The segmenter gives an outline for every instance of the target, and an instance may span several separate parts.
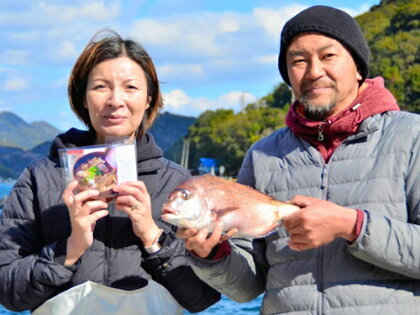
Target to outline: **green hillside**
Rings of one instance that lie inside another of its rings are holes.
[[[401,109],[413,112],[420,113],[420,53],[419,49],[420,45],[420,0],[382,0],[380,5],[372,7],[370,11],[355,18],[360,24],[364,32],[371,50],[371,55],[370,76],[383,76],[385,80],[387,88],[396,96]]]
[[[420,55],[419,51],[420,43],[420,0],[384,0],[378,5],[373,7],[367,12],[356,18],[364,32],[372,53],[369,77],[383,76],[387,87],[395,95],[402,110],[420,113],[420,102],[419,98],[420,88]],[[200,116],[197,121],[189,130],[188,138],[191,144],[189,159],[193,168],[197,168],[200,157],[216,158],[218,162],[226,167],[226,174],[236,176],[246,151],[251,144],[268,134],[275,129],[285,126],[284,119],[291,101],[291,93],[287,85],[280,82],[270,93],[254,104],[249,104],[245,109],[238,113],[228,110],[207,111]]]

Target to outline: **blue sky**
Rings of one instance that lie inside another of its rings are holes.
[[[301,10],[309,6],[319,4],[329,5],[342,9],[355,16],[369,10],[371,6],[379,4],[380,0],[337,0],[333,1],[291,0],[158,0],[154,1],[136,0],[51,0],[37,1],[1,0],[0,8],[0,111],[12,111],[29,122],[44,120],[63,131],[73,126],[82,127],[69,108],[66,91],[68,76],[77,57],[91,37],[100,29],[109,28],[116,30],[124,37],[129,37],[140,41],[155,61],[164,96],[165,110],[175,114],[197,116],[206,109],[227,108],[239,110],[242,105],[268,94],[281,79],[277,69],[277,56],[279,49],[279,35],[282,27],[287,20]]]

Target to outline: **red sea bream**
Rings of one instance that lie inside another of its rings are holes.
[[[213,230],[215,222],[219,222],[224,232],[234,228],[239,229],[234,237],[243,237],[256,238],[265,236],[277,228],[281,223],[283,217],[299,209],[297,206],[277,200],[250,187],[218,177],[209,175],[202,175],[193,177],[178,185],[169,196],[162,209],[162,219],[167,222],[179,227],[200,229],[205,228],[210,232]]]

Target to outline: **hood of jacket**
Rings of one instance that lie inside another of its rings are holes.
[[[371,116],[389,111],[398,111],[399,109],[396,100],[390,91],[385,88],[383,77],[377,77],[373,79],[367,79],[362,86],[356,99],[345,109],[336,115],[330,117],[324,121],[312,121],[305,118],[302,113],[301,109],[302,105],[297,101],[293,103],[286,117],[286,123],[295,135],[304,139],[319,150],[326,162],[328,160],[334,151],[341,143],[345,139],[350,135],[356,133],[361,123],[367,118]]]

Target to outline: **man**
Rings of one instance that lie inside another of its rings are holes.
[[[369,50],[358,23],[345,12],[327,6],[315,6],[302,11],[286,23],[282,31],[279,61],[279,69],[284,81],[290,85],[297,101],[292,105],[286,119],[287,127],[277,131],[254,144],[247,153],[238,177],[239,182],[253,187],[280,200],[288,200],[302,208],[283,219],[283,226],[263,239],[251,241],[237,239],[223,240],[219,227],[208,237],[207,231],[191,229],[179,231],[178,236],[185,239],[186,246],[191,252],[191,264],[199,277],[230,298],[240,302],[250,301],[265,291],[261,314],[417,314],[420,309],[420,116],[400,111],[393,96],[385,88],[382,78],[367,79]]]

